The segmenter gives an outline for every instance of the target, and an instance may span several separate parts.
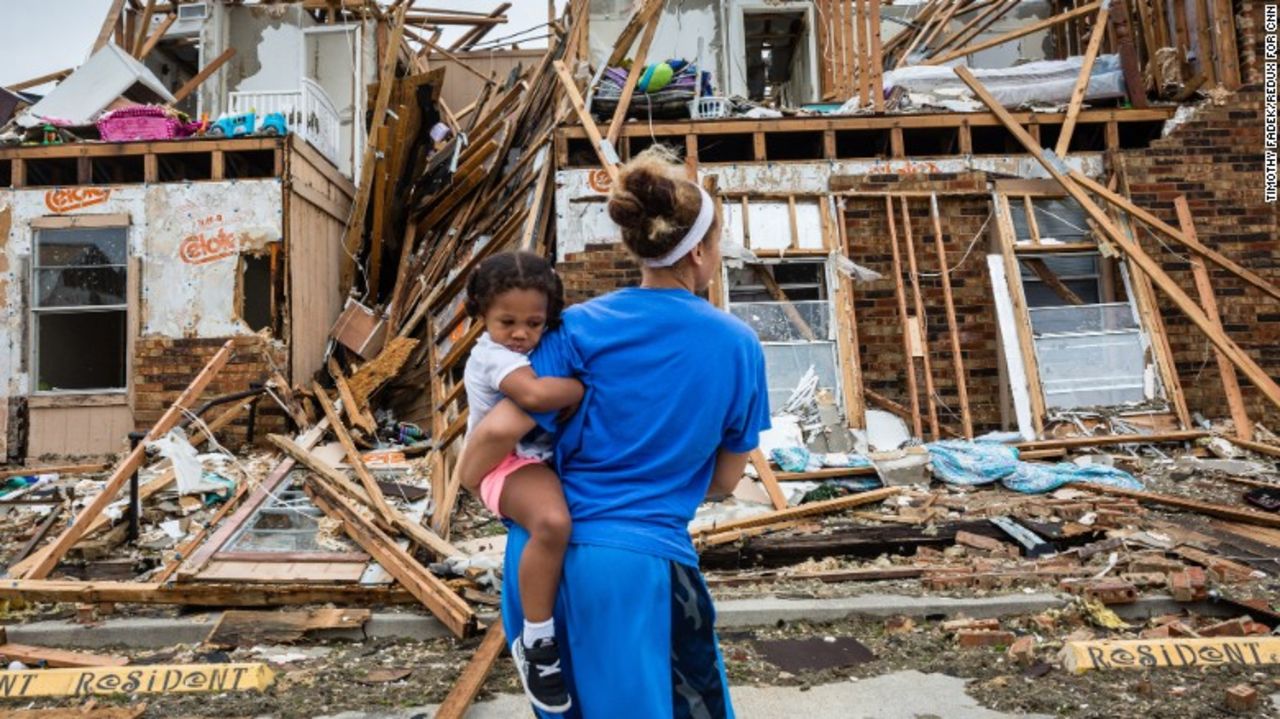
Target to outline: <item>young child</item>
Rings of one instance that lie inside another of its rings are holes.
[[[485,330],[470,353],[464,376],[469,408],[468,435],[504,396],[528,412],[554,412],[577,404],[583,397],[583,385],[573,379],[536,377],[527,355],[537,346],[545,329],[556,327],[563,304],[563,286],[548,262],[531,252],[500,253],[483,261],[468,280],[466,310],[470,316],[484,323]],[[571,703],[561,675],[552,615],[571,524],[558,476],[545,462],[552,457],[552,436],[536,432],[524,440],[472,489],[492,512],[519,524],[532,535],[519,564],[520,600],[526,617],[522,634],[513,641],[511,650],[527,694],[533,704],[546,712],[566,712]]]

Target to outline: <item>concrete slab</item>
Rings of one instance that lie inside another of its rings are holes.
[[[919,597],[880,594],[846,598],[818,599],[784,599],[769,597],[717,602],[717,626],[723,629],[773,625],[780,621],[830,622],[858,616],[885,617],[895,615],[907,615],[916,617],[965,615],[974,618],[1001,617],[1035,613],[1065,605],[1068,600],[1063,596],[1045,593],[1034,593],[975,598]],[[157,648],[181,644],[194,644],[203,641],[221,615],[215,612],[174,618],[129,618],[111,619],[89,626],[66,621],[48,621],[6,626],[10,641],[33,645],[74,648],[98,648],[110,646]],[[447,630],[434,618],[423,613],[375,613],[362,630],[336,630],[319,634],[324,638],[359,640],[366,638],[387,638],[424,640],[448,636]],[[496,614],[487,613],[480,616],[485,621],[495,618]]]
[[[803,716],[807,719],[1015,719],[1052,719],[1047,715],[1010,714],[986,709],[965,693],[965,680],[951,676],[908,670],[860,680],[816,686],[803,691],[797,687],[762,687],[744,686],[731,688],[736,715],[743,719]],[[502,695],[494,699],[474,705],[466,715],[467,719],[509,719],[533,716],[522,695]],[[436,705],[407,709],[392,713],[346,712],[318,719],[408,719],[434,716]]]
[[[88,625],[59,620],[5,625],[5,631],[9,641],[14,643],[58,647],[95,648],[118,646],[147,649],[161,648],[181,644],[196,644],[204,641],[220,617],[219,613],[186,616],[182,618],[134,618],[112,619]]]
[[[973,618],[986,618],[1035,613],[1064,606],[1067,600],[1057,594],[1035,593],[976,598],[926,597],[880,594],[828,599],[784,599],[768,597],[716,602],[717,626],[722,628],[771,625],[780,620],[822,622],[835,621],[857,616],[883,617],[901,615],[920,617],[935,616],[951,616],[962,613]]]

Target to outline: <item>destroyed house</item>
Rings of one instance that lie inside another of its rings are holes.
[[[234,339],[238,351],[223,394],[245,390],[249,382],[312,376],[322,364],[327,331],[342,309],[342,239],[355,190],[352,178],[364,148],[363,107],[367,82],[376,76],[372,20],[324,26],[301,7],[204,2],[181,4],[165,13],[133,13],[128,36],[102,38],[91,57],[46,93],[20,106],[0,151],[0,290],[5,308],[0,357],[0,456],[107,455],[126,447],[126,434],[152,424],[176,394],[226,338]],[[170,117],[102,119],[121,107],[166,104],[192,118],[281,113],[283,132],[185,131]]]
[[[1097,625],[1110,638],[1246,637],[1280,626],[1270,602],[1214,601],[1229,623],[1198,616],[1211,590],[1251,591],[1277,576],[1274,501],[1280,392],[1277,213],[1257,181],[1263,165],[1260,5],[1248,0],[770,0],[570,0],[535,30],[503,35],[509,9],[444,11],[397,0],[115,3],[90,59],[38,93],[39,79],[6,89],[0,163],[0,279],[7,455],[25,463],[0,475],[21,482],[0,496],[0,520],[24,533],[11,543],[0,599],[129,603],[258,608],[331,602],[346,607],[418,602],[457,638],[479,630],[478,609],[498,604],[498,523],[461,489],[454,469],[469,419],[463,370],[483,327],[465,312],[465,282],[484,258],[518,248],[553,258],[571,303],[637,284],[641,276],[606,212],[619,164],[660,143],[714,199],[723,222],[723,263],[705,298],[753,327],[763,347],[773,423],[731,499],[703,504],[689,531],[714,587],[799,582],[918,581],[922,592],[1038,588],[1079,594],[1084,602],[1016,621],[1021,635]],[[507,640],[495,621],[436,716],[462,717]],[[1166,590],[1185,618],[1140,630],[1104,608]],[[923,617],[916,633],[949,632],[962,649],[1010,645],[1000,620],[955,620],[932,628]],[[289,615],[290,630],[354,627],[369,619],[353,610]],[[226,614],[210,635],[244,639],[262,615]],[[123,452],[110,464],[58,466],[40,457]],[[269,414],[270,434],[234,455],[223,446],[253,435],[257,407]],[[172,136],[113,142],[111,133],[155,123]],[[1090,629],[1062,665],[1082,672],[1095,635]],[[209,133],[222,121],[255,125],[244,138]],[[284,118],[281,130],[244,119],[247,108]],[[98,89],[87,108],[63,88],[87,87]],[[911,617],[896,617],[883,633],[914,632]],[[1037,659],[1023,635],[1009,659]]]

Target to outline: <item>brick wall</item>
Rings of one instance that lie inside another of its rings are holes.
[[[1125,152],[1120,159],[1127,172],[1131,200],[1177,226],[1172,200],[1179,194],[1187,196],[1199,240],[1272,282],[1280,285],[1280,243],[1277,236],[1278,208],[1263,201],[1262,162],[1262,91],[1255,85],[1243,88],[1220,107],[1205,104],[1192,119],[1145,150]],[[1227,272],[1208,264],[1226,332],[1273,377],[1280,377],[1280,304]],[[1162,311],[1190,410],[1212,417],[1225,417],[1228,413],[1210,343],[1161,293]],[[1188,262],[1145,236],[1141,242],[1189,295],[1197,297]],[[1252,419],[1280,425],[1280,413],[1242,379],[1244,394]]]
[[[144,337],[136,340],[134,365],[135,421],[138,431],[145,431],[153,425],[227,339],[179,339]],[[234,350],[231,358],[206,389],[196,407],[212,397],[248,390],[250,382],[263,382],[270,376],[271,366],[266,357],[269,351],[277,367],[287,368],[287,355],[283,350],[275,348],[257,335],[234,338]],[[284,429],[283,415],[273,401],[267,398],[259,402],[256,437],[260,442],[267,432],[278,432]],[[235,423],[220,434],[220,440],[232,449],[245,440],[245,417],[239,417]],[[209,409],[202,419],[210,421],[229,405]]]
[[[1000,427],[999,341],[986,262],[991,226],[983,227],[991,211],[983,177],[971,175],[936,174],[924,176],[871,175],[849,182],[832,182],[844,188],[872,192],[919,190],[960,191],[974,194],[939,196],[939,210],[966,375],[966,384],[975,428],[982,431]],[[893,259],[884,197],[850,197],[845,203],[850,260],[883,274],[883,280],[855,285],[855,310],[865,386],[908,407],[907,367],[893,276]],[[960,414],[942,286],[939,271],[928,198],[911,198],[909,212],[927,324],[927,340],[940,422],[960,429]],[[907,263],[900,201],[894,201],[894,219],[905,277]],[[922,415],[928,428],[922,360],[915,359]],[[905,287],[909,315],[916,315],[909,281]]]
[[[638,286],[641,280],[640,268],[636,260],[621,243],[588,244],[582,252],[568,254],[557,265],[557,271],[560,275],[565,288],[566,304],[578,303],[617,289]]]

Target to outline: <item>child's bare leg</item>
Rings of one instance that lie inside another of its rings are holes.
[[[508,477],[503,487],[499,502],[501,513],[526,529],[531,536],[523,551],[518,570],[521,601],[526,621],[533,623],[545,622],[551,618],[571,527],[571,521],[558,477],[547,465],[539,464],[523,467]]]

